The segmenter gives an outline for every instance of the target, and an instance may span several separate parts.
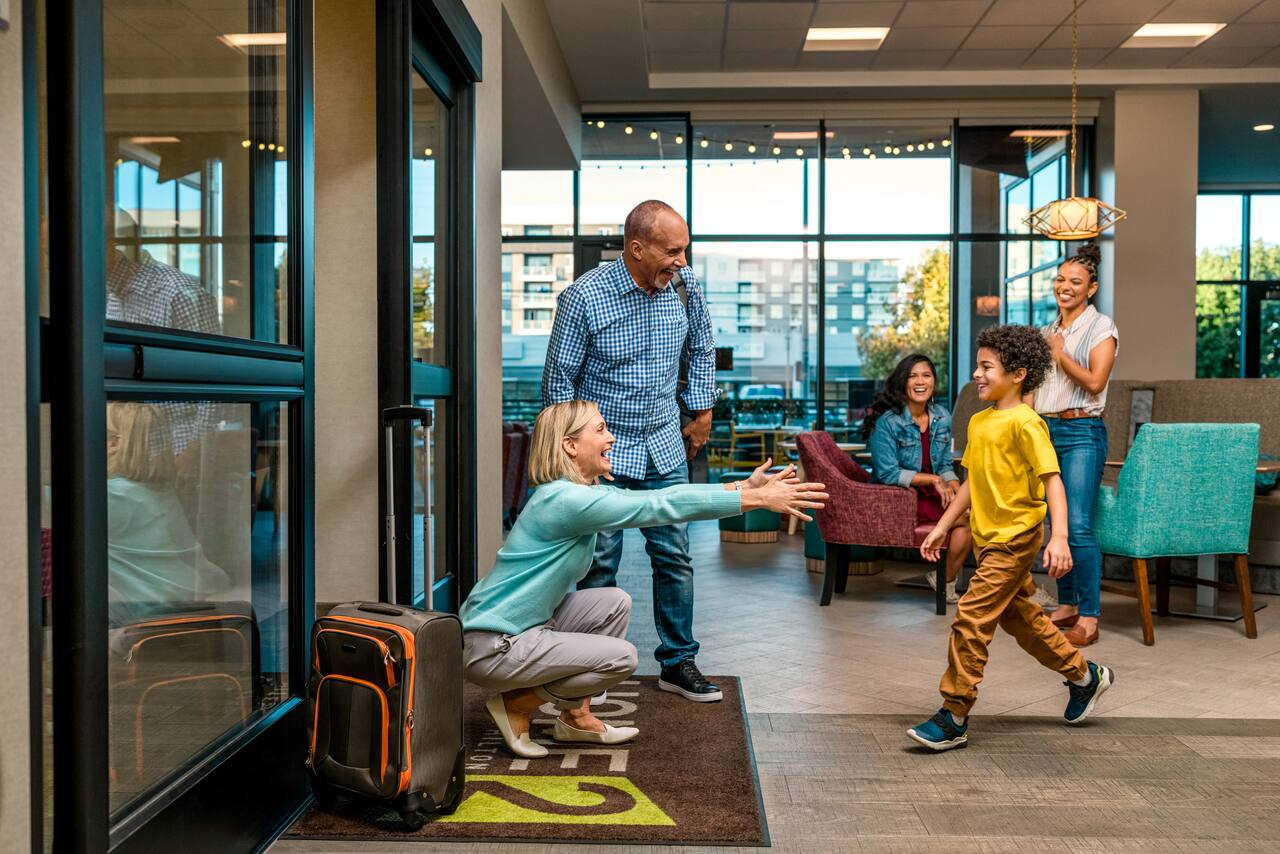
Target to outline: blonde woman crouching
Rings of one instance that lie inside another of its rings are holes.
[[[486,705],[508,747],[520,757],[540,757],[549,751],[529,735],[531,715],[545,702],[561,710],[554,727],[555,741],[615,744],[635,738],[637,728],[608,726],[590,713],[589,699],[629,677],[637,667],[637,651],[625,638],[631,607],[630,595],[618,588],[597,588],[567,593],[589,571],[598,532],[727,517],[762,507],[808,520],[805,510],[821,508],[827,496],[821,483],[799,483],[791,467],[767,476],[768,461],[743,482],[723,485],[687,484],[651,491],[631,491],[597,487],[598,477],[609,477],[613,437],[594,403],[572,400],[547,407],[537,417],[532,435],[529,472],[533,493],[497,555],[493,570],[477,584],[459,611],[464,627],[464,664],[467,680],[498,692]]]

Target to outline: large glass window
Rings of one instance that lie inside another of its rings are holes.
[[[1280,279],[1280,193],[1207,193],[1197,198],[1196,315],[1196,360],[1198,377],[1280,376],[1280,289],[1274,283]]]
[[[683,215],[687,214],[685,121],[681,120],[598,120],[588,123],[583,132],[583,159],[580,175],[579,218],[581,234],[619,235],[626,216],[635,204],[646,199],[661,199]],[[553,229],[542,236],[548,236],[557,232]]]
[[[694,220],[690,223],[696,235],[812,234],[818,232],[818,193],[820,145],[817,122],[785,124],[737,123],[699,124],[694,126],[693,170]]]
[[[157,13],[128,0],[104,0],[104,119],[108,172],[106,319],[110,321],[279,342],[289,342],[286,239],[287,231],[286,69],[285,2],[269,0],[205,11],[176,5]]]
[[[825,225],[827,234],[943,234],[951,232],[951,129],[948,123],[915,126],[827,123]]]
[[[412,183],[412,281],[411,292],[412,358],[416,361],[439,364],[445,355],[444,325],[436,322],[437,313],[443,316],[441,303],[444,293],[438,286],[438,263],[445,256],[441,248],[446,245],[446,230],[438,212],[444,209],[445,188],[441,179],[448,172],[441,166],[447,156],[444,149],[445,107],[420,75],[413,73],[411,77],[412,121],[411,177]]]

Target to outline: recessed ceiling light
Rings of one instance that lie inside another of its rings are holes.
[[[1165,48],[1194,47],[1204,42],[1225,27],[1225,23],[1147,23],[1140,28],[1120,47]]]
[[[815,131],[774,131],[772,138],[774,140],[816,140],[819,132]],[[830,139],[835,136],[834,131],[826,131],[826,138]]]
[[[218,39],[229,47],[245,53],[251,48],[259,47],[278,47],[287,45],[287,35],[283,32],[274,32],[270,33],[234,33],[219,35]]]
[[[134,136],[129,139],[130,142],[141,145],[152,144],[166,144],[181,143],[180,138],[173,136]]]
[[[1019,129],[1011,132],[1009,137],[1020,138],[1050,138],[1065,137],[1069,135],[1069,130],[1063,129]]]
[[[809,29],[804,46],[804,51],[871,51],[879,48],[889,32],[889,27],[843,28],[830,28],[814,27]]]
[[[1253,126],[1253,130],[1257,132],[1266,132],[1271,131],[1275,129],[1275,125],[1272,123],[1266,123]]]

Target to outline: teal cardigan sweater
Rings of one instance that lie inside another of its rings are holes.
[[[741,495],[718,484],[679,485],[652,491],[631,491],[603,485],[587,486],[563,479],[537,486],[498,553],[493,570],[475,586],[459,612],[465,630],[478,630],[514,635],[546,623],[572,587],[588,573],[599,532],[625,528],[638,528],[733,516],[741,513]]]

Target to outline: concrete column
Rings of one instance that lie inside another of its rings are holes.
[[[476,86],[475,218],[476,230],[476,331],[477,421],[474,432],[478,447],[477,494],[477,569],[480,576],[487,574],[502,540],[501,521],[502,484],[501,433],[502,410],[501,199],[501,173],[503,161],[502,88],[502,0],[465,0],[465,5],[483,36],[483,81]]]
[[[0,300],[7,310],[0,314],[0,362],[7,366],[0,374],[0,434],[6,438],[0,446],[0,482],[7,486],[0,494],[0,585],[6,593],[0,601],[0,642],[7,651],[8,687],[0,697],[0,719],[6,723],[0,731],[0,839],[10,840],[5,847],[15,851],[29,847],[32,803],[30,725],[31,708],[27,688],[30,662],[27,505],[27,433],[26,311],[24,256],[24,215],[22,14],[33,4],[8,4],[10,28],[0,32],[0,150],[6,154],[0,161],[0,222],[7,225],[0,229]],[[31,220],[25,227],[35,229],[39,224]]]
[[[1114,163],[1103,163],[1104,189],[1114,185],[1114,204],[1130,216],[1116,227],[1112,243],[1110,276],[1103,276],[1103,306],[1109,305],[1120,333],[1120,348],[1114,378],[1152,380],[1195,378],[1195,232],[1198,161],[1199,98],[1197,90],[1118,90],[1114,102],[1114,132],[1109,152]]]
[[[318,603],[377,598],[380,537],[378,508],[377,243],[376,174],[375,3],[344,0],[315,0],[315,206],[315,488],[315,584]]]

